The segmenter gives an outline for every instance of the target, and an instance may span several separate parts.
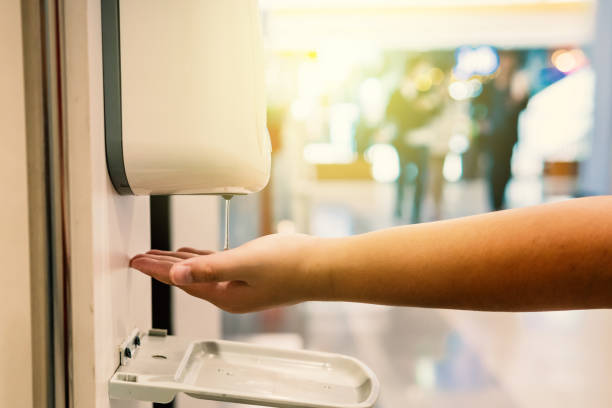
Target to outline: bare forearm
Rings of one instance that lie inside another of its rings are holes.
[[[318,245],[311,267],[320,271],[330,289],[322,297],[330,299],[400,305],[487,310],[552,310],[578,308],[603,308],[612,306],[612,197],[596,197],[433,223],[394,228],[348,238],[324,240]]]

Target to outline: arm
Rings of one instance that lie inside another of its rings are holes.
[[[229,311],[244,312],[309,300],[337,300],[396,305],[504,311],[525,311],[612,307],[612,197],[594,197],[521,209],[505,211],[446,221],[400,227],[340,239],[325,239],[302,236],[273,235],[261,238],[229,251],[199,256],[189,249],[172,253],[156,251],[134,257],[132,266],[165,282],[177,284],[190,293],[208,300]]]

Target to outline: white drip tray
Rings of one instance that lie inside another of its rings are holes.
[[[133,358],[122,358],[123,363],[110,380],[109,391],[111,398],[149,401],[166,403],[172,400],[179,391],[196,398],[278,407],[347,408],[368,408],[373,406],[379,394],[379,383],[373,372],[361,362],[353,358],[341,355],[300,350],[290,350],[243,343],[215,340],[207,341],[183,339],[179,337],[138,335],[138,346],[129,351]],[[120,353],[126,354],[123,345]]]

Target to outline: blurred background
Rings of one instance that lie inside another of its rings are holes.
[[[604,64],[612,36],[609,12],[598,19],[598,9],[611,8],[601,1],[472,0],[260,0],[265,42],[268,125],[273,147],[273,172],[269,187],[260,194],[232,199],[231,246],[236,246],[262,235],[277,232],[298,232],[327,237],[346,236],[392,226],[438,220],[598,193],[609,186],[610,137],[598,137],[598,119],[605,128],[610,105],[606,80],[596,77],[598,64]],[[607,384],[611,365],[612,315],[607,311],[516,314],[463,312],[314,302],[255,314],[222,316],[223,337],[287,347],[298,347],[351,354],[367,363],[378,375],[383,388],[377,407],[612,407],[612,392]],[[603,87],[606,95],[595,93]]]

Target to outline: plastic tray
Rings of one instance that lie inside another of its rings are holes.
[[[111,398],[143,400],[157,402],[170,402],[179,391],[196,398],[279,407],[346,408],[368,408],[373,406],[379,394],[379,384],[373,372],[361,362],[353,358],[341,355],[300,350],[281,349],[243,343],[216,340],[212,341],[188,341],[172,336],[158,338],[145,336],[137,354],[128,365],[121,366],[110,380],[109,389]]]

